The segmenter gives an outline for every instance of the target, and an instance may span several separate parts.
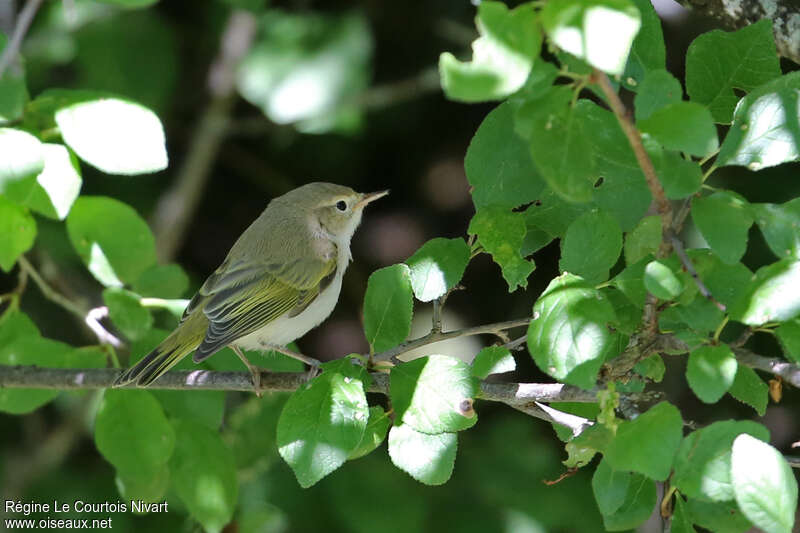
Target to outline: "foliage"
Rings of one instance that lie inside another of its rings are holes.
[[[587,516],[537,514],[537,526],[588,530],[601,522],[608,531],[632,529],[646,521],[657,506],[657,482],[668,488],[665,509],[676,530],[743,531],[753,526],[769,532],[791,532],[797,507],[797,481],[766,427],[756,421],[719,419],[704,427],[685,429],[694,414],[670,394],[653,403],[646,394],[676,359],[686,368],[682,386],[704,404],[725,405],[726,394],[765,414],[769,387],[742,354],[753,334],[774,337],[783,364],[800,362],[800,200],[743,194],[715,181],[726,166],[753,172],[800,160],[800,72],[782,74],[767,20],[733,31],[701,34],[689,47],[683,82],[666,71],[661,25],[649,2],[626,0],[552,0],[510,7],[491,0],[479,4],[470,61],[445,51],[438,62],[443,95],[456,102],[499,102],[484,118],[466,150],[464,167],[476,213],[461,237],[429,239],[403,262],[378,269],[370,275],[363,303],[363,327],[370,354],[324,363],[319,374],[290,394],[226,405],[222,392],[103,390],[90,416],[95,447],[113,468],[120,497],[156,502],[168,498],[208,531],[221,531],[232,519],[250,531],[272,524],[288,475],[275,460],[279,453],[300,485],[333,504],[332,513],[362,529],[418,530],[428,507],[404,475],[382,469],[375,453],[385,443],[391,463],[423,485],[443,485],[453,476],[470,481],[487,505],[500,504],[529,526],[531,500],[568,508],[526,476],[541,464],[556,476],[560,465],[549,441],[530,434],[524,420],[480,423],[473,402],[488,398],[480,380],[517,369],[515,357],[527,358],[545,376],[595,395],[592,402],[547,405],[505,401],[523,412],[542,408],[565,443],[566,465],[579,473],[570,482]],[[179,265],[158,263],[154,235],[136,208],[84,185],[83,173],[90,168],[129,179],[167,169],[167,140],[157,107],[100,87],[49,89],[29,98],[24,73],[7,71],[0,83],[0,269],[38,276],[24,254],[59,246],[36,232],[57,225],[73,249],[71,269],[81,263],[99,285],[82,284],[89,299],[103,302],[111,324],[131,347],[132,361],[160,341],[179,317],[190,280]],[[354,131],[362,116],[355,97],[367,87],[373,37],[362,15],[295,14],[233,0],[257,14],[256,43],[237,66],[235,89],[274,122],[307,133]],[[471,363],[431,351],[409,362],[394,359],[408,339],[415,310],[433,301],[437,313],[480,256],[491,256],[510,293],[528,287],[537,266],[533,254],[558,241],[559,271],[537,298],[524,294],[531,320],[521,355],[501,345],[484,348]],[[0,365],[69,368],[121,366],[107,338],[86,349],[44,337],[20,306],[20,291],[0,295]],[[0,411],[21,416],[53,402],[63,393],[53,389],[0,389]],[[489,469],[472,447],[480,438],[510,452]],[[386,514],[377,516],[353,495],[364,488],[386,500]],[[389,359],[387,400],[372,397],[373,375]],[[203,364],[202,369],[238,369],[228,351]],[[616,93],[633,92],[632,114],[615,109]],[[759,245],[775,256],[755,265],[748,256]],[[482,482],[493,467],[503,474],[502,487]],[[93,17],[115,7],[91,5],[82,16]],[[152,1],[117,1],[126,8],[147,7]],[[681,226],[688,216],[688,249],[683,250]],[[66,310],[82,316],[86,310],[74,304]],[[424,488],[435,499],[448,494]]]

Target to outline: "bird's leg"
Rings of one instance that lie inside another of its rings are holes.
[[[308,373],[308,380],[312,379],[318,375],[321,367],[321,362],[316,359],[294,351],[282,346],[270,345],[269,349],[285,355],[300,361],[310,366]]]
[[[261,369],[249,361],[239,347],[235,345],[230,345],[231,348],[247,367],[251,374],[256,394],[259,398],[262,397],[261,386]]]

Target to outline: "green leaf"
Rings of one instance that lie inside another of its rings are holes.
[[[785,322],[775,329],[775,333],[783,349],[783,352],[787,359],[792,360],[796,362],[800,362],[800,320],[794,318],[793,320]]]
[[[128,339],[137,339],[143,336],[153,325],[153,318],[149,311],[140,304],[138,295],[129,291],[118,288],[108,288],[103,291],[103,299],[109,311],[109,318]]]
[[[716,346],[703,346],[691,352],[689,356],[686,374],[687,381],[695,394],[700,400],[706,403],[716,403],[728,390],[733,383],[737,372],[737,362],[729,346],[723,344]]]
[[[18,203],[23,203],[28,199],[35,184],[35,176],[39,174],[44,167],[44,156],[41,142],[36,137],[25,131],[9,128],[0,128],[0,153],[4,154],[3,160],[0,164],[0,193]]]
[[[794,524],[798,497],[798,485],[791,468],[779,451],[768,444],[748,435],[739,435],[734,442],[731,457],[731,478],[736,501],[744,514],[757,527],[768,533],[791,533]]]
[[[662,381],[666,368],[662,356],[659,354],[654,354],[637,363],[635,367],[636,372],[643,376],[651,379],[657,383]]]
[[[731,447],[737,436],[745,433],[765,441],[769,440],[769,432],[763,425],[750,421],[738,421],[728,420],[715,423],[690,433],[683,441],[677,455],[672,482],[684,496],[705,500],[720,501],[732,500],[734,496],[730,475],[731,465]]]
[[[691,100],[708,106],[716,122],[721,123],[729,123],[738,99],[735,89],[747,92],[781,75],[781,73],[772,31],[772,24],[770,20],[765,19],[734,32],[725,32],[718,30],[703,33],[692,42],[688,49],[686,59],[686,87]]]
[[[153,477],[128,477],[117,471],[115,478],[115,484],[120,495],[126,500],[141,500],[148,503],[160,503],[163,499],[165,493],[169,485],[170,478],[169,473],[169,469],[165,466]]]
[[[153,478],[157,476],[172,455],[175,444],[175,433],[166,418],[158,402],[151,393],[141,390],[128,390],[106,389],[95,420],[94,436],[96,445],[101,454],[124,476],[130,478]]]
[[[180,298],[186,291],[189,285],[189,280],[187,275],[179,265],[175,264],[169,264],[165,265],[153,265],[146,269],[133,284],[132,289],[139,294],[146,297],[155,297],[167,299]]]
[[[661,225],[661,217],[657,215],[643,218],[632,231],[625,236],[624,252],[626,264],[632,264],[637,262],[650,255],[655,255],[660,246],[662,236]]]
[[[390,416],[379,406],[374,406],[369,408],[369,417],[364,434],[359,444],[348,456],[348,460],[356,459],[364,456],[372,452],[383,442],[392,423]]]
[[[0,123],[5,122],[12,122],[22,117],[25,105],[28,99],[28,93],[25,78],[25,74],[21,70],[17,72],[13,69],[6,69],[0,79]],[[0,31],[0,53],[3,52],[7,44],[7,37]]]
[[[464,160],[464,167],[467,179],[472,188],[472,199],[477,209],[490,205],[514,207],[533,201],[539,196],[545,185],[538,173],[531,158],[529,145],[514,133],[514,118],[516,106],[513,102],[504,102],[488,114],[479,127],[471,141]],[[485,1],[481,6],[487,5]]]
[[[510,11],[502,2],[485,1],[479,4],[475,21],[480,37],[472,43],[473,57],[471,62],[461,62],[448,52],[442,53],[439,60],[439,69],[443,91],[449,99],[466,102],[476,102],[503,98],[515,92],[523,86],[540,51],[542,38],[537,21],[537,15],[532,4],[524,4]]]
[[[603,211],[596,210],[585,214],[580,217],[571,224],[562,242],[562,255],[558,267],[563,271],[568,272],[581,276],[590,283],[596,283],[604,281],[608,278],[609,269],[617,262],[622,248],[622,232],[618,223],[613,217]]]
[[[592,149],[585,127],[586,118],[583,108],[571,106],[572,92],[569,87],[555,87],[541,98],[526,101],[519,109],[516,116],[516,131],[529,142],[530,155],[539,173],[553,191],[570,202],[589,202],[592,198],[592,185],[596,178]]]
[[[314,484],[341,466],[359,445],[365,432],[369,414],[363,381],[334,371],[325,371],[308,385],[295,391],[286,403],[278,421],[277,432],[277,442],[280,454],[294,472],[300,485],[305,488]]]
[[[609,352],[615,345],[615,335],[609,331],[607,324],[615,320],[614,310],[602,294],[579,277],[566,273],[553,280],[538,299],[533,308],[534,319],[528,329],[528,348],[538,367],[544,372],[558,380],[587,389],[594,388],[599,369]]]
[[[567,202],[547,187],[538,199],[523,212],[527,230],[536,229],[554,237],[563,237],[571,223],[580,216],[592,208],[592,204],[575,204]]]
[[[618,289],[639,309],[643,308],[647,295],[647,291],[644,285],[644,278],[646,267],[650,262],[651,257],[647,257],[632,265],[627,266],[625,269],[612,279],[612,285]]]
[[[736,374],[734,381],[729,390],[729,394],[738,400],[749,405],[755,409],[759,416],[763,416],[766,411],[768,400],[768,386],[757,374],[754,370],[744,365],[738,365]]]
[[[744,290],[743,294],[731,308],[730,313],[733,318],[748,325],[755,326],[774,321],[781,322],[789,320],[800,314],[800,293],[796,290],[800,281],[800,261],[795,261],[788,259],[784,259],[759,269]]]
[[[115,5],[126,8],[141,8],[149,6],[154,4],[158,2],[158,0],[97,0],[100,2]]]
[[[749,521],[743,515],[740,509],[736,506],[735,502],[707,502],[693,499],[689,499],[686,504],[688,513],[694,523],[704,528],[717,533],[743,533],[752,527]]]
[[[239,469],[246,469],[251,467],[270,466],[279,458],[276,443],[276,429],[280,413],[289,394],[273,394],[258,398],[254,396],[232,409],[226,414],[226,425],[223,435],[228,445],[232,450]]]
[[[421,302],[427,302],[443,296],[459,282],[470,259],[470,251],[465,241],[460,238],[453,239],[435,238],[427,242],[421,247],[405,262],[410,269],[411,285],[415,295]]]
[[[377,270],[370,275],[364,301],[364,328],[367,340],[373,352],[378,352],[389,349],[403,342],[409,336],[413,309],[413,299],[410,270],[405,264],[397,264]]]
[[[34,325],[20,315],[2,321],[4,332],[0,330],[0,339],[9,339],[9,344],[0,344],[0,365],[35,365],[41,367],[62,368],[67,366],[73,349],[66,344],[39,337]],[[6,412],[14,414],[22,414],[30,412],[47,403],[57,396],[60,391],[52,389],[20,389],[0,388],[0,412]],[[8,331],[8,328],[22,328],[19,332]]]
[[[651,515],[657,503],[657,492],[655,482],[639,474],[632,474],[628,486],[624,501],[617,511],[611,514],[603,515],[604,527],[609,531],[620,531],[633,529],[645,522]]]
[[[743,256],[747,246],[748,231],[754,221],[747,202],[744,198],[737,194],[729,191],[722,191],[706,197],[694,198],[692,202],[692,219],[709,246],[720,258],[724,263],[731,264],[738,262]]]
[[[716,129],[711,114],[707,108],[694,102],[677,102],[668,105],[651,113],[649,117],[638,121],[638,127],[644,133],[650,135],[667,149],[681,151],[693,155],[702,157],[716,151],[719,146]]]
[[[21,255],[32,247],[36,234],[36,223],[33,217],[23,208],[11,202],[4,197],[0,195],[0,235],[5,236],[0,242],[0,268],[7,273],[12,269],[18,258]]]
[[[683,292],[684,286],[682,282],[675,274],[664,262],[656,260],[648,263],[644,270],[644,285],[647,290],[659,299],[670,300],[675,298]]]
[[[696,531],[692,525],[691,519],[687,512],[683,498],[678,495],[675,499],[675,506],[672,517],[671,526],[671,531],[675,533],[696,533]]]
[[[514,358],[508,348],[501,346],[490,346],[482,349],[476,356],[472,363],[472,374],[478,378],[483,379],[492,374],[496,374],[514,371],[516,368],[516,364]]]
[[[800,233],[798,229],[800,225],[800,199],[797,198],[780,205],[766,203],[762,204],[751,204],[751,208],[756,221],[769,247],[778,258],[791,257],[800,260]]]
[[[392,427],[389,432],[388,443],[389,454],[393,464],[410,475],[415,479],[426,485],[440,485],[445,483],[452,475],[457,448],[457,435],[453,433],[428,434],[417,431],[407,424]]]
[[[648,71],[637,91],[634,101],[636,122],[649,118],[653,113],[673,104],[681,102],[683,94],[682,86],[677,79],[664,69]]]
[[[213,430],[219,430],[225,409],[225,392],[208,390],[152,390],[153,394],[158,400],[167,414],[174,419],[189,420],[203,425]]]
[[[31,208],[48,217],[62,220],[66,217],[79,194],[82,184],[82,179],[78,162],[72,153],[64,145],[44,143],[41,148],[44,159],[44,170],[36,177],[36,181],[26,202]]]
[[[169,463],[173,487],[193,518],[202,524],[205,530],[211,532],[219,532],[231,521],[236,505],[238,490],[235,459],[231,451],[223,442],[218,432],[188,420],[178,420],[175,425],[175,450]]]
[[[650,0],[634,0],[633,2],[639,11],[641,18],[641,27],[633,42],[624,74],[622,78],[623,83],[630,89],[637,90],[637,86],[643,83],[650,71],[664,70],[666,61],[666,52],[660,18],[656,12]]]
[[[630,472],[614,470],[606,460],[601,460],[598,465],[592,478],[592,488],[601,514],[606,515],[612,515],[624,504],[632,476]]]
[[[477,421],[477,416],[472,407],[472,402],[477,393],[477,381],[472,375],[470,367],[464,362],[452,357],[441,355],[432,355],[413,360],[393,367],[390,374],[390,395],[397,420],[421,432],[431,434],[460,431],[473,426]]]
[[[112,198],[95,196],[82,196],[75,203],[67,218],[67,232],[74,248],[96,279],[106,286],[121,286],[122,282],[133,283],[148,268],[155,263],[155,249],[154,238],[147,224],[133,208]]]
[[[161,122],[154,113],[142,105],[116,97],[100,97],[63,106],[56,110],[54,117],[65,143],[83,160],[101,171],[111,174],[131,175],[157,172],[165,169],[168,163],[164,132]]]
[[[41,334],[35,324],[28,315],[18,310],[7,309],[4,313],[0,314],[0,349],[8,345],[13,341],[22,337],[37,337]]]
[[[716,299],[729,307],[735,304],[746,289],[753,275],[751,271],[741,263],[730,265],[724,263],[710,250],[704,249],[688,250],[687,253],[699,275]]]
[[[640,28],[641,20],[638,9],[629,0],[586,0],[578,3],[567,0],[549,1],[541,11],[542,25],[553,43],[564,50],[584,60],[593,66],[610,74],[621,75],[624,71],[633,42]]]
[[[324,133],[331,130],[351,130],[358,125],[361,115],[356,103],[360,94],[369,86],[372,51],[374,46],[369,24],[363,13],[353,12],[340,15],[326,15],[310,12],[292,13],[279,9],[269,9],[260,18],[260,35],[246,56],[238,65],[236,82],[238,91],[246,100],[259,107],[270,120],[278,124],[293,124],[301,131],[309,133]]]
[[[800,158],[800,135],[798,91],[800,87],[800,73],[793,72],[757,88],[740,101],[734,113],[733,122],[720,150],[716,163],[719,166],[737,165],[745,166],[754,171],[773,166]]]
[[[632,421],[625,421],[620,424],[616,436],[611,442],[605,452],[605,458],[614,469],[638,472],[657,480],[664,480],[669,476],[675,456],[682,439],[682,430],[683,424],[679,410],[667,402],[661,402]]]
[[[690,302],[681,302],[681,305],[672,306],[664,310],[659,316],[659,325],[663,323],[662,330],[675,330],[684,327],[697,332],[702,335],[707,335],[716,329],[724,318],[724,313],[712,302],[698,293]]]
[[[681,199],[689,196],[699,191],[702,185],[703,180],[701,167],[695,162],[691,160],[685,159],[676,152],[670,151],[663,152],[662,157],[654,161],[659,179],[665,191],[666,195],[669,199]]]
[[[478,241],[501,268],[503,276],[509,287],[509,292],[513,292],[518,287],[527,287],[527,279],[535,268],[534,263],[523,258],[520,253],[527,229],[524,215],[497,206],[490,206],[478,210],[470,223],[468,230],[469,235],[478,235]]]

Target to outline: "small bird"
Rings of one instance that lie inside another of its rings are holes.
[[[350,241],[361,220],[364,206],[388,194],[388,190],[366,194],[358,193],[348,187],[318,181],[302,186],[272,200],[263,212],[240,236],[219,268],[208,278],[188,305],[177,328],[155,349],[116,379],[114,385],[119,386],[133,382],[141,386],[149,385],[194,350],[193,362],[199,363],[226,346],[230,346],[251,372],[256,390],[260,390],[260,369],[249,361],[241,350],[275,350],[314,366],[320,364],[316,360],[283,347],[318,325],[329,316],[338,301],[344,273],[351,259]]]

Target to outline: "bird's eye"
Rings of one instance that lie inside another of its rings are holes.
[[[347,203],[343,200],[341,200],[336,203],[336,208],[340,211],[344,212],[347,208]]]

